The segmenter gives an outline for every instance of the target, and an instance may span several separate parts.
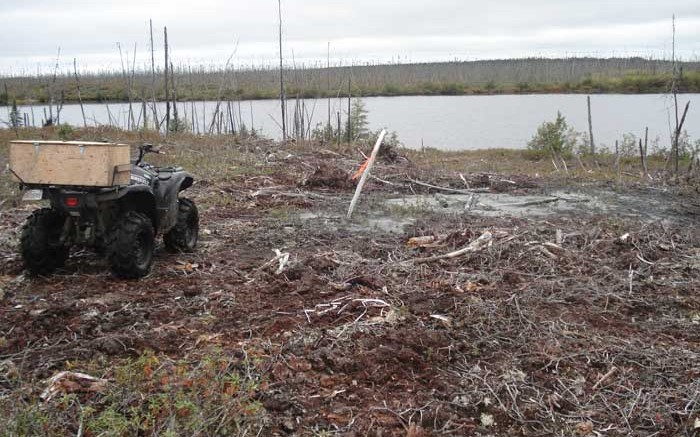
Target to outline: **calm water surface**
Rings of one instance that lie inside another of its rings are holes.
[[[586,100],[585,95],[504,95],[500,96],[454,96],[376,97],[363,99],[368,113],[368,121],[372,130],[384,127],[397,132],[400,140],[408,147],[417,148],[423,146],[451,150],[489,148],[524,148],[542,122],[553,120],[559,110],[577,131],[588,132]],[[651,139],[659,138],[659,146],[669,146],[670,126],[673,122],[673,99],[666,95],[593,95],[592,100],[594,135],[596,143],[611,146],[627,132],[642,136],[645,126],[649,126]],[[237,123],[243,122],[270,137],[277,138],[281,137],[279,101],[244,101],[239,104],[234,101],[232,111]],[[128,104],[85,104],[85,110],[89,125],[113,123],[126,128],[128,117]],[[210,125],[216,102],[178,103],[178,113],[192,123],[201,132]],[[700,94],[679,95],[679,105],[692,101],[686,122],[686,129],[691,138],[700,139]],[[312,120],[312,126],[327,122],[329,101],[325,99],[307,99],[305,103],[306,118]],[[61,122],[81,126],[82,120],[79,104],[65,105],[61,114]],[[37,105],[20,107],[20,112],[27,113],[30,123],[41,124],[46,107]],[[337,112],[346,120],[347,101],[332,99],[330,103],[333,123],[337,125]],[[141,105],[135,104],[135,119],[140,119]],[[159,114],[165,114],[165,104],[159,104]],[[294,102],[289,102],[290,121]],[[7,114],[0,113],[0,119],[7,120]]]

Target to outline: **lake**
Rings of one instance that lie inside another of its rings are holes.
[[[399,138],[407,147],[418,148],[422,145],[448,150],[491,148],[523,149],[542,122],[554,120],[559,110],[575,130],[582,132],[588,132],[586,95],[499,95],[494,96],[440,96],[374,97],[362,99],[368,112],[368,122],[371,129],[387,128],[398,133]],[[613,147],[615,141],[627,133],[643,136],[645,127],[649,127],[651,141],[658,137],[661,148],[670,145],[670,127],[675,123],[673,115],[673,98],[667,95],[649,94],[645,95],[592,95],[594,135],[597,144]],[[264,135],[275,138],[281,137],[279,101],[268,100],[232,102],[232,112],[238,124],[240,118],[248,127],[252,126]],[[126,128],[128,117],[128,103],[84,104],[89,125],[112,123]],[[192,124],[193,110],[196,116],[194,125],[202,132],[204,123],[209,125],[217,102],[178,103],[178,113]],[[700,139],[700,94],[679,95],[680,110],[688,100],[691,104],[685,127],[691,138]],[[312,126],[327,122],[329,101],[325,99],[306,99],[305,104],[307,119],[312,119]],[[61,122],[79,126],[83,124],[79,104],[65,105],[61,113]],[[47,106],[35,105],[19,107],[20,112],[27,113],[30,123],[40,124]],[[347,99],[330,99],[333,123],[337,124],[337,111],[341,112],[344,121],[347,113]],[[140,119],[141,104],[134,104],[135,118]],[[292,121],[294,102],[290,100],[288,111]],[[165,113],[165,104],[158,103],[159,116]],[[225,103],[221,106],[228,118],[228,110]],[[0,118],[7,120],[7,114],[0,113]]]

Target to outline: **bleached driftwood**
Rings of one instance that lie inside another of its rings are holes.
[[[546,204],[553,203],[557,202],[562,199],[558,197],[553,198],[530,201],[518,203],[504,204],[498,205],[498,207],[525,207],[541,205]]]
[[[478,238],[470,243],[468,246],[460,250],[445,254],[431,257],[415,259],[414,262],[419,264],[433,262],[445,259],[455,258],[466,254],[480,251],[488,247],[492,244],[493,236],[491,232],[487,231]]]
[[[456,194],[462,194],[485,193],[490,192],[490,189],[486,188],[480,189],[467,189],[469,190],[461,189],[456,189],[447,187],[443,187],[437,186],[416,180],[409,178],[407,178],[409,182],[417,185],[436,190]]]
[[[49,401],[58,394],[64,394],[80,392],[95,392],[102,393],[107,387],[108,381],[104,379],[98,378],[82,373],[64,371],[55,375],[48,380],[47,387],[42,393],[40,397],[43,401]]]
[[[364,172],[363,172],[352,200],[347,214],[347,219],[351,219],[353,213],[358,200],[361,194],[363,188],[370,174],[372,168],[376,159],[382,143],[386,134],[386,130],[382,130],[378,138],[368,162]]]
[[[276,256],[272,259],[261,266],[257,269],[260,271],[264,270],[272,266],[276,263],[279,263],[277,269],[275,273],[277,275],[281,274],[284,270],[289,262],[290,254],[286,252],[282,252],[278,249],[274,249]]]

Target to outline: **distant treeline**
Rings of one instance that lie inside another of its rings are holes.
[[[672,66],[670,61],[639,58],[581,58],[559,59],[528,58],[522,59],[387,65],[364,65],[324,68],[318,66],[285,68],[285,91],[288,98],[302,98],[347,96],[349,92],[354,96],[447,95],[538,93],[662,93],[670,90]],[[16,99],[19,104],[48,102],[52,94],[54,102],[78,102],[78,84],[83,102],[141,101],[165,100],[165,81],[163,71],[158,68],[154,75],[151,71],[122,71],[95,73],[78,72],[78,80],[72,70],[47,75],[20,77],[0,77],[0,104],[9,104]],[[279,70],[271,68],[218,69],[175,65],[174,78],[168,85],[175,86],[175,98],[181,101],[202,100],[270,99],[279,97]],[[678,92],[700,92],[700,62],[679,62]]]

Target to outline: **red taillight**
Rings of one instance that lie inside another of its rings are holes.
[[[77,207],[79,203],[79,199],[76,197],[68,197],[66,198],[65,198],[64,202],[66,206],[72,208]]]

